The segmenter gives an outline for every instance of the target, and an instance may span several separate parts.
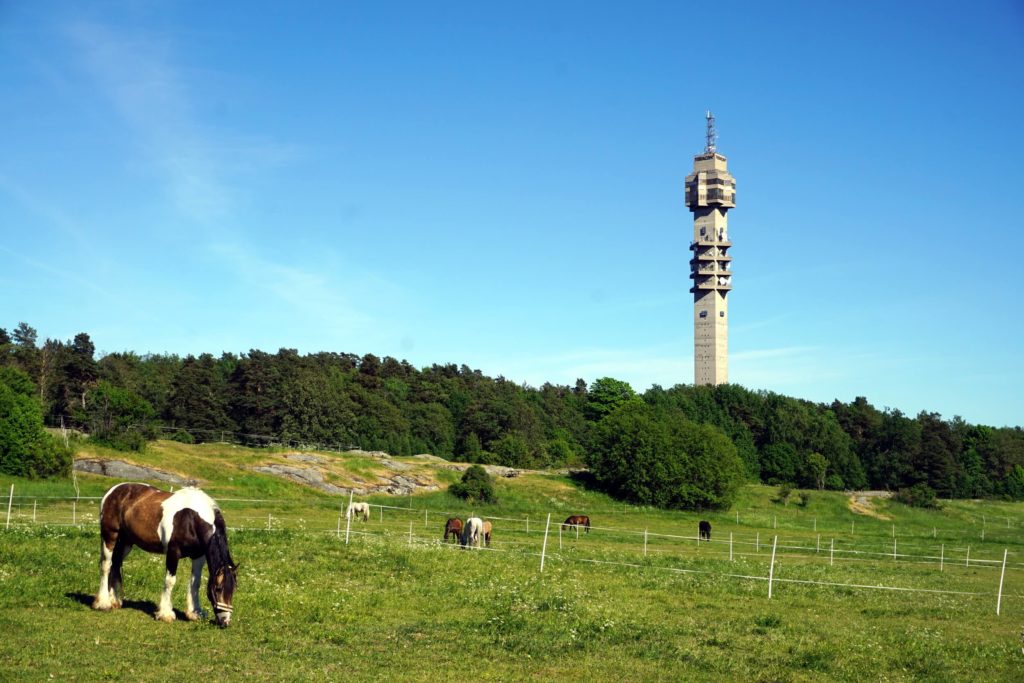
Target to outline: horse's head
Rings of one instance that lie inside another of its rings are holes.
[[[219,568],[208,581],[208,597],[213,606],[218,625],[222,628],[229,626],[233,610],[232,601],[236,585],[238,565],[228,563]]]

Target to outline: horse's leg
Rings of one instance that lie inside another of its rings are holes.
[[[205,557],[202,556],[192,559],[192,569],[189,582],[186,606],[186,617],[191,621],[197,621],[202,619],[204,615],[201,606],[199,594],[199,589],[201,584],[203,567],[206,561]]]
[[[103,610],[112,610],[111,593],[109,579],[113,562],[114,552],[117,541],[117,532],[109,529],[101,529],[100,579],[97,594],[92,604],[92,609]]]
[[[166,568],[164,590],[161,596],[159,606],[154,618],[166,622],[173,622],[176,618],[173,611],[171,598],[173,589],[176,582],[176,573],[179,556],[176,548],[169,548],[166,557]]]
[[[132,545],[124,540],[123,537],[118,539],[113,551],[112,565],[108,582],[110,595],[111,607],[116,609],[121,607],[123,593],[122,570],[124,560],[130,552]]]

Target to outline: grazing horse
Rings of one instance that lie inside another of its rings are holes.
[[[370,512],[370,507],[368,503],[364,502],[356,502],[349,505],[346,512],[346,518],[352,518],[354,515],[357,520],[360,515],[364,522],[368,520]]]
[[[702,520],[699,523],[699,540],[704,540],[711,541],[711,525],[708,521]]]
[[[590,525],[590,520],[588,516],[584,515],[572,515],[567,518],[561,527],[563,531],[570,527],[584,527],[586,533],[589,533]]]
[[[451,518],[447,520],[445,527],[444,539],[447,543],[450,534],[453,542],[459,540],[463,529],[463,523],[461,519],[457,518]]]
[[[166,570],[164,588],[155,617],[161,621],[173,622],[175,618],[171,600],[179,560],[185,556],[193,561],[186,602],[186,618],[193,621],[201,619],[199,591],[204,563],[209,565],[207,592],[219,626],[226,627],[230,624],[238,567],[231,558],[228,547],[225,522],[220,510],[209,496],[197,488],[185,487],[171,494],[145,484],[123,483],[110,488],[102,499],[100,507],[101,550],[99,588],[92,607],[99,610],[109,610],[121,607],[122,580],[121,567],[132,547],[136,545],[148,552],[164,554]]]
[[[489,521],[483,521],[483,536],[486,547],[490,547],[492,532],[492,523]]]
[[[484,522],[478,517],[470,517],[465,522],[460,539],[460,545],[464,548],[468,546],[473,546],[480,547],[483,536]]]

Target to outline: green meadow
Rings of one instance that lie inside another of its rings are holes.
[[[190,446],[161,441],[131,461],[195,477],[219,501],[228,522],[233,557],[241,566],[232,627],[221,631],[208,622],[163,624],[152,619],[163,578],[163,558],[136,551],[125,562],[126,606],[105,614],[88,608],[98,580],[97,497],[116,481],[79,473],[77,498],[72,482],[0,478],[5,527],[9,488],[14,485],[10,526],[0,532],[0,680],[167,680],[179,676],[258,680],[300,679],[418,681],[512,680],[735,681],[1020,681],[1024,672],[1024,505],[989,501],[945,501],[941,510],[911,509],[887,499],[871,498],[860,512],[851,511],[849,494],[809,491],[805,503],[778,501],[775,487],[747,486],[733,509],[700,515],[627,506],[588,489],[567,475],[537,472],[497,481],[498,504],[469,506],[442,491],[459,474],[416,458],[396,458],[443,488],[427,495],[362,497],[373,505],[370,521],[347,522],[339,513],[348,500],[249,469],[285,453],[217,445]],[[445,518],[472,512],[494,522],[492,548],[466,551],[441,541]],[[326,478],[340,485],[380,473],[373,458],[322,453]],[[591,516],[590,534],[557,525],[575,512]],[[710,544],[694,538],[700,518],[714,525]],[[174,607],[182,609],[188,563],[180,569]],[[1004,552],[1007,558],[999,616],[996,610]],[[85,455],[128,459],[124,454],[98,450]]]

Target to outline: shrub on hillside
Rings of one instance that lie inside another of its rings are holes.
[[[911,487],[899,490],[895,496],[895,500],[908,506],[924,508],[939,508],[940,506],[936,496],[936,492],[926,484],[920,483]]]
[[[676,410],[658,410],[640,402],[626,402],[597,425],[589,463],[596,482],[614,496],[641,504],[667,508],[694,510],[729,507],[744,480],[746,470],[733,443],[721,430],[710,425],[691,422]]]
[[[470,501],[492,503],[497,501],[494,490],[493,479],[481,465],[472,465],[464,472],[461,481],[449,486],[449,492],[457,497]]]
[[[12,368],[0,368],[0,472],[17,476],[32,478],[69,475],[72,462],[72,452],[63,443],[46,432],[43,425],[41,405],[36,397],[32,383],[25,374]]]

